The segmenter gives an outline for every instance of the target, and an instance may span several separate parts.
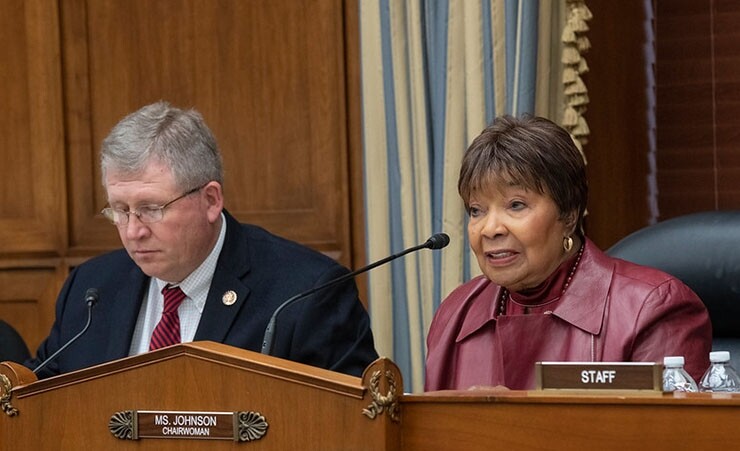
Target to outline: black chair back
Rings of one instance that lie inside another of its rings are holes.
[[[707,307],[713,327],[713,350],[730,350],[735,369],[740,361],[740,211],[710,211],[691,214],[671,219],[646,227],[627,236],[606,251],[608,255],[662,270],[681,280],[695,291]]]

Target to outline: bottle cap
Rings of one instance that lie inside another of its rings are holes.
[[[683,356],[665,356],[663,362],[665,366],[683,366],[685,362]]]
[[[714,352],[710,352],[710,362],[714,363],[725,362],[729,362],[730,360],[730,355],[729,351],[712,351]]]

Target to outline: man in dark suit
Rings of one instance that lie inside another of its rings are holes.
[[[116,226],[124,248],[89,260],[72,271],[58,297],[55,322],[49,335],[26,365],[34,369],[82,329],[87,319],[86,290],[96,287],[100,299],[93,311],[93,320],[88,331],[38,373],[41,378],[59,374],[181,342],[211,340],[259,352],[267,322],[280,304],[294,295],[346,274],[348,270],[320,253],[274,235],[258,227],[238,223],[223,207],[223,168],[216,142],[200,114],[193,110],[183,111],[160,101],[131,114],[116,125],[102,144],[101,169],[109,205],[102,213]],[[346,282],[318,292],[283,309],[276,326],[273,355],[299,362],[358,376],[377,357],[366,311],[360,302],[354,282]]]

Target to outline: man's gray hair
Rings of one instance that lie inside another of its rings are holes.
[[[184,110],[171,106],[168,102],[160,101],[144,107],[128,115],[115,125],[102,144],[100,161],[103,185],[108,171],[114,171],[132,175],[140,174],[152,160],[161,163],[169,167],[179,188],[185,190],[201,186],[210,181],[216,181],[223,185],[223,174],[222,159],[215,139],[200,113],[193,109]]]

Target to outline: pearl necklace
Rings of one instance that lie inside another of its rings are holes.
[[[576,271],[582,256],[584,249],[584,244],[579,249],[575,262],[571,268],[567,277],[564,285],[560,294],[560,297],[562,297],[569,285]],[[506,308],[508,303],[511,299],[509,291],[505,288],[502,287],[500,296],[499,301],[498,316],[503,316],[506,312]]]

